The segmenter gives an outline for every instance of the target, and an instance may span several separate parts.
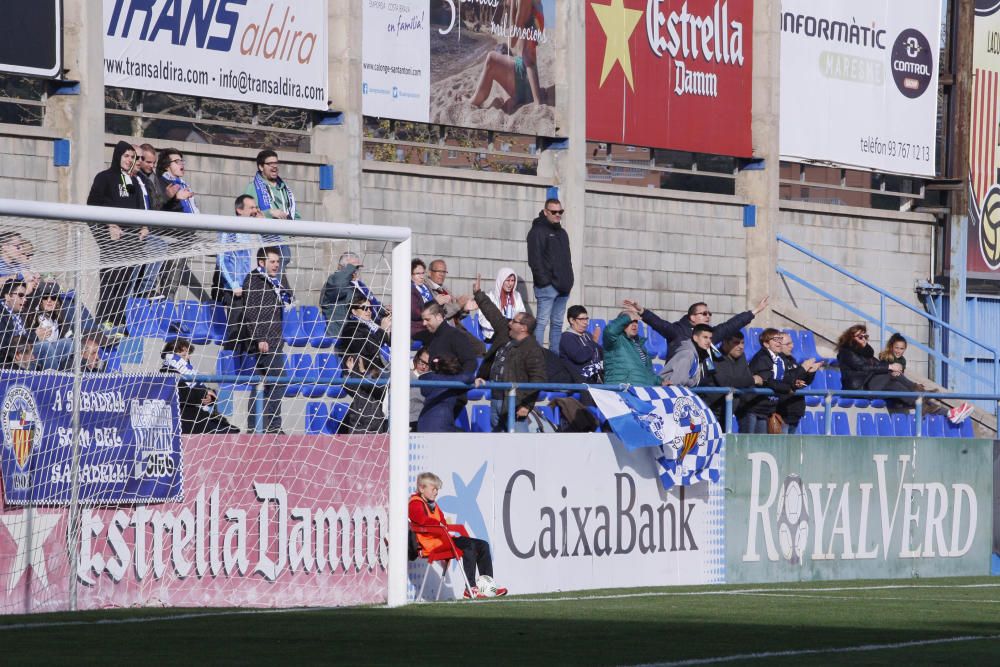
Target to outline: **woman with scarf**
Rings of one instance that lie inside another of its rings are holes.
[[[509,321],[518,313],[527,312],[520,294],[516,291],[517,283],[517,275],[511,267],[502,267],[497,274],[494,288],[487,295]],[[485,316],[480,312],[478,316],[483,339],[487,344],[492,342],[494,334],[494,329]]]
[[[426,345],[432,335],[426,328],[422,320],[422,312],[424,305],[434,300],[434,296],[429,287],[425,284],[426,266],[422,259],[416,258],[411,261],[411,339]]]
[[[253,197],[257,203],[260,211],[265,218],[281,220],[301,219],[297,209],[294,194],[279,174],[280,161],[276,152],[267,148],[259,152],[256,160],[257,172],[244,193]],[[281,254],[281,273],[283,274],[292,257],[290,245],[277,245]],[[280,234],[263,234],[263,240],[270,244],[277,244],[284,240]]]
[[[195,380],[197,373],[191,362],[190,358],[195,348],[189,340],[179,338],[165,344],[161,352],[162,363],[160,373],[175,373],[180,375],[177,388],[180,411],[182,434],[239,433],[239,429],[229,423],[227,419],[216,411],[217,392],[205,384]]]
[[[567,319],[571,328],[564,332],[560,339],[559,350],[559,356],[569,362],[577,371],[586,383],[593,384],[601,384],[604,380],[604,351],[599,343],[600,337],[600,330],[596,328],[592,334],[587,331],[590,320],[587,310],[581,305],[573,305],[567,311]]]
[[[363,294],[357,293],[352,300],[350,312],[341,330],[335,349],[342,355],[342,364],[345,379],[360,379],[376,381],[381,378],[387,367],[388,352],[383,353],[383,348],[389,349],[392,315],[387,313],[377,325],[372,316],[372,305]],[[387,386],[368,383],[347,385],[345,388],[353,397],[341,428],[341,434],[386,432],[387,420],[382,406]]]
[[[837,357],[841,370],[843,389],[878,391],[912,391],[912,386],[907,379],[903,379],[904,366],[897,361],[882,361],[877,358],[870,344],[866,324],[857,324],[850,327],[842,333],[837,342]],[[907,411],[916,404],[913,398],[889,398],[885,401],[890,412]]]
[[[185,160],[181,152],[173,148],[164,148],[159,155],[156,168],[158,192],[162,192],[162,211],[195,214],[201,213],[195,201],[195,195],[189,184],[184,180],[185,170]],[[204,289],[200,281],[192,272],[186,258],[179,258],[164,262],[161,272],[164,293],[168,300],[173,300],[180,285],[185,285],[199,302],[208,303],[212,300],[210,293]],[[174,240],[191,241],[194,237],[192,232],[180,230],[170,232],[170,238]]]

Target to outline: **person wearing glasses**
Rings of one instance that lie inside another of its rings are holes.
[[[363,296],[372,307],[371,316],[376,323],[381,322],[386,310],[369,288],[360,278],[360,271],[364,266],[361,257],[353,252],[343,252],[339,259],[337,271],[328,276],[321,291],[319,306],[327,322],[327,336],[337,337],[351,314],[351,304],[357,295]]]
[[[448,275],[448,270],[446,262],[442,259],[435,259],[430,264],[426,272],[424,283],[429,289],[437,303],[444,305],[451,302],[453,298],[449,291],[445,288],[444,283]]]
[[[753,321],[754,317],[764,310],[768,306],[769,296],[764,296],[754,309],[740,313],[719,325],[711,325],[711,319],[713,314],[706,303],[698,302],[690,305],[685,316],[673,323],[664,320],[647,308],[642,307],[637,301],[625,300],[625,304],[639,313],[641,320],[667,340],[668,350],[665,362],[671,360],[683,342],[691,338],[695,326],[701,324],[712,326],[713,333],[712,342],[717,346]]]
[[[559,352],[562,323],[570,292],[574,284],[574,276],[569,238],[562,224],[564,209],[560,201],[554,197],[545,201],[543,209],[534,220],[527,236],[528,261],[533,279],[533,288],[537,306],[537,326],[535,336],[539,345],[544,345],[546,329],[549,329],[549,350]]]
[[[601,331],[596,327],[591,334],[587,331],[590,320],[587,310],[581,305],[575,305],[568,308],[567,315],[569,329],[563,333],[560,339],[559,356],[571,364],[579,374],[585,383],[592,384],[600,384],[604,382],[604,351],[600,344]]]
[[[24,310],[27,297],[26,284],[20,279],[11,279],[0,285],[0,340],[0,368],[11,368],[14,363],[18,344],[34,343],[35,335],[26,325]]]
[[[268,148],[259,152],[256,160],[257,172],[244,193],[254,198],[264,218],[283,220],[292,220],[302,218],[297,209],[295,197],[292,191],[279,174],[280,161],[276,152]],[[281,254],[281,274],[284,275],[287,265],[291,262],[292,254],[290,246],[283,244],[277,246]],[[269,244],[281,243],[284,239],[278,234],[263,234],[263,240]]]
[[[377,323],[373,317],[373,306],[363,294],[357,292],[351,301],[349,314],[341,329],[336,345],[337,352],[341,355],[345,378],[379,380],[387,370],[388,354],[383,352],[390,344],[391,314],[387,314]],[[340,434],[386,432],[387,420],[382,408],[386,385],[362,384],[344,386],[346,391],[352,395],[352,401],[342,423]]]
[[[156,168],[158,191],[162,193],[163,202],[161,206],[162,210],[170,212],[196,214],[201,213],[195,201],[195,194],[185,179],[185,159],[182,153],[174,148],[165,148],[160,152]],[[169,300],[173,300],[180,286],[186,286],[198,302],[207,303],[211,302],[211,295],[193,273],[188,260],[182,257],[163,262],[162,268],[159,272],[164,296]],[[175,241],[190,241],[194,239],[194,234],[186,230],[175,230],[168,233],[169,238]],[[166,243],[156,235],[156,241],[164,245],[156,247],[165,249]]]
[[[741,432],[763,434],[768,434],[768,423],[776,411],[780,400],[790,394],[794,388],[794,378],[783,355],[785,349],[784,342],[785,333],[777,329],[767,327],[759,336],[760,349],[749,362],[750,373],[762,379],[758,386],[773,390],[773,395],[753,397],[748,401],[750,405],[745,422],[741,421],[740,426]]]
[[[903,365],[897,361],[883,361],[877,358],[874,350],[870,344],[866,325],[860,323],[851,326],[842,333],[836,343],[838,361],[841,371],[843,389],[878,391],[912,391],[913,387],[903,376],[905,369]],[[888,398],[886,402],[888,410],[892,412],[907,411],[915,406],[915,398]]]

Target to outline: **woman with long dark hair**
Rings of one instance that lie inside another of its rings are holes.
[[[424,398],[424,406],[418,418],[417,432],[453,432],[459,430],[454,421],[457,401],[466,393],[466,389],[442,387],[422,387],[421,392]],[[439,380],[443,381],[472,382],[473,373],[463,373],[461,364],[456,356],[449,354],[429,358],[429,371],[420,376],[420,380]]]
[[[387,386],[374,384],[387,369],[387,354],[383,355],[383,347],[390,344],[391,314],[384,315],[380,323],[376,323],[372,316],[372,306],[366,296],[356,292],[351,302],[349,314],[341,329],[336,348],[342,356],[342,366],[345,378],[369,380],[373,382],[344,386],[353,397],[341,428],[341,433],[377,433],[387,431],[387,420],[382,406]]]
[[[897,391],[902,392],[913,391],[913,384],[903,377],[904,366],[897,361],[883,361],[876,357],[874,350],[869,343],[869,335],[865,324],[854,324],[841,334],[837,342],[837,357],[841,370],[843,389],[878,391]],[[914,398],[886,398],[889,411],[906,411],[915,406]]]

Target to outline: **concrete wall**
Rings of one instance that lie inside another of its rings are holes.
[[[57,169],[53,165],[53,143],[51,138],[44,136],[35,136],[22,132],[20,128],[12,128],[13,131],[0,133],[0,197],[42,201],[59,201],[59,191]],[[37,128],[25,128],[29,133]]]

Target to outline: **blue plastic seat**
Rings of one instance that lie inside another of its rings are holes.
[[[744,329],[745,355],[748,361],[754,357],[761,348],[759,340],[760,335],[764,329],[757,327],[748,327]]]
[[[319,401],[311,401],[306,404],[305,423],[305,433],[313,435],[325,433],[330,416],[329,407],[325,402]]]
[[[739,433],[738,419],[734,413],[731,418],[730,429],[729,427],[728,433]]]
[[[652,366],[654,374],[659,375],[663,370],[665,366],[664,364],[660,363],[654,363]]]
[[[472,402],[487,399],[488,397],[489,390],[482,388],[478,388],[476,389],[470,389],[467,393],[467,401]]]
[[[307,339],[309,345],[313,347],[324,349],[332,346],[335,342],[335,337],[327,335],[327,321],[317,306],[301,306],[299,317],[303,336]]]
[[[342,379],[343,375],[339,356],[333,353],[317,353],[315,356],[315,366],[318,372],[318,381],[325,390],[326,396],[333,398],[340,398],[345,396],[346,392],[343,384],[338,384],[337,381]]]
[[[595,318],[591,318],[588,323],[587,330],[588,333],[592,334],[595,328],[600,328],[599,329],[603,337],[603,333],[607,326],[607,321],[603,319]]]
[[[492,431],[490,420],[490,405],[476,405],[472,407],[472,413],[471,428],[472,432],[488,433]]]
[[[856,419],[856,434],[859,436],[877,436],[878,433],[874,417],[871,413],[858,413]]]
[[[901,413],[891,414],[895,436],[912,437],[914,434],[914,424],[911,420],[910,415]]]
[[[197,301],[189,300],[173,304],[172,314],[169,318],[168,330],[166,334],[166,339],[183,338],[191,340],[195,345],[204,345],[210,341],[214,312],[214,304],[202,304]]]
[[[877,435],[881,437],[890,437],[895,435],[895,431],[893,421],[890,415],[885,413],[877,413],[875,416],[875,420]]]
[[[321,368],[318,356],[314,357],[308,354],[302,355],[308,359],[308,368],[303,376],[301,376],[301,385],[300,392],[303,396],[311,398],[319,398],[326,395],[327,387],[322,383],[320,378]]]
[[[835,435],[842,436],[851,435],[848,416],[846,412],[838,410],[832,413],[833,423],[832,434]]]
[[[827,388],[833,390],[838,390],[842,389],[841,374],[840,370],[829,369],[825,369]],[[854,398],[838,397],[834,397],[834,405],[844,408],[848,408],[854,405]]]
[[[228,325],[228,313],[226,308],[220,304],[216,304],[212,306],[212,314],[209,334],[211,342],[219,344],[225,342]]]
[[[306,380],[310,366],[311,360],[308,354],[297,353],[286,354],[285,369],[285,374],[289,376],[293,381],[286,385],[285,396],[291,398],[298,396],[302,391],[302,383]]]
[[[471,333],[477,338],[481,340],[483,339],[483,334],[480,322],[477,315],[469,315],[464,317],[461,322],[465,329]]]
[[[126,326],[130,335],[134,337],[162,337],[164,326],[161,320],[162,309],[161,302],[152,302],[144,298],[129,298],[126,303]]]
[[[219,375],[234,375],[249,374],[243,373],[242,362],[246,361],[246,356],[236,356],[231,350],[219,350],[216,365],[216,373]],[[250,388],[250,384],[240,383],[222,383],[220,386],[220,391],[245,391]],[[253,370],[253,364],[250,365],[250,374]]]
[[[809,330],[800,330],[798,338],[798,349],[800,354],[804,359],[813,358],[818,361],[822,359],[817,350],[814,333]]]
[[[818,433],[816,420],[813,412],[807,411],[800,420],[798,427],[798,433],[804,435],[815,435]]]
[[[817,434],[822,435],[826,435],[826,415],[824,411],[816,411],[815,414],[816,422]]]
[[[807,388],[811,390],[823,391],[827,389],[826,378],[826,374],[822,369],[814,374],[813,380]],[[816,395],[814,396],[805,396],[806,405],[810,407],[815,407],[820,405],[823,401],[823,396]]]
[[[558,408],[546,405],[535,404],[535,410],[536,410],[551,423],[558,428],[559,422],[559,412]]]
[[[924,437],[934,437],[941,438],[946,437],[945,416],[940,414],[932,414],[923,416],[922,433]]]
[[[325,433],[333,435],[338,433],[342,423],[347,414],[349,406],[348,402],[333,402]]]
[[[649,336],[646,347],[653,354],[654,358],[665,360],[667,355],[668,345],[666,339],[660,334],[651,328],[648,330]]]
[[[472,427],[467,409],[461,409],[455,420],[455,426],[464,432],[470,432]]]
[[[793,355],[797,357],[801,356],[799,333],[797,329],[786,328],[781,331],[789,336],[793,344]]]
[[[294,347],[304,347],[308,342],[308,338],[306,337],[302,327],[301,312],[299,307],[294,307],[285,310],[282,320],[283,337],[287,345]]]
[[[969,417],[960,423],[960,427],[961,437],[966,438],[973,438],[975,434],[972,420]]]

